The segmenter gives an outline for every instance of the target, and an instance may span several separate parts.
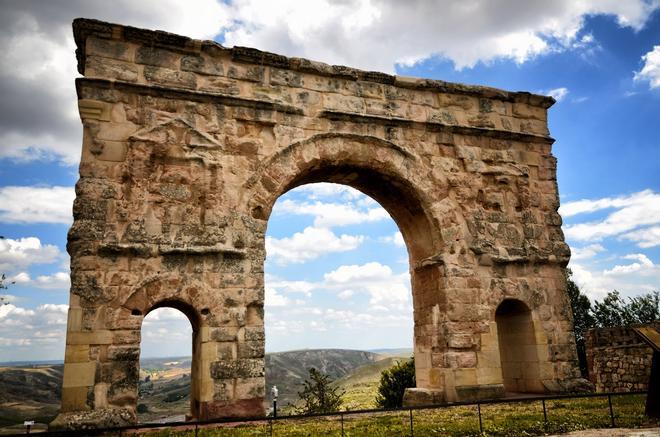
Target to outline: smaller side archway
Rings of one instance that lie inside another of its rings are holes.
[[[190,373],[190,409],[186,415],[193,419],[203,419],[203,385],[202,358],[203,343],[202,332],[205,325],[204,316],[208,311],[205,305],[200,305],[204,308],[199,312],[195,303],[201,287],[197,284],[183,284],[171,277],[148,277],[126,301],[122,307],[122,311],[130,314],[131,323],[126,323],[125,315],[121,327],[126,327],[130,325],[137,335],[132,336],[138,342],[134,345],[138,352],[132,367],[139,369],[140,344],[142,335],[144,318],[154,310],[162,308],[170,308],[180,311],[188,320],[192,330],[192,359]],[[136,379],[134,389],[135,395],[127,406],[133,411],[137,410],[137,395],[138,385]]]
[[[190,398],[190,408],[186,415],[187,418],[194,419],[200,419],[200,398],[201,394],[200,379],[200,353],[201,349],[200,340],[200,335],[201,319],[197,312],[191,305],[176,299],[169,299],[160,301],[147,309],[144,312],[138,309],[132,311],[133,316],[141,317],[140,332],[142,334],[144,330],[143,322],[145,317],[155,310],[163,308],[171,308],[183,313],[188,320],[192,329],[192,358],[190,370],[190,386],[189,390]]]
[[[138,422],[145,423],[156,421],[182,421],[191,417],[194,405],[191,405],[193,387],[192,370],[193,360],[198,364],[193,353],[195,348],[191,320],[181,311],[170,306],[162,306],[151,311],[142,319],[140,350],[140,381],[138,387],[137,416]]]
[[[504,390],[509,393],[540,393],[545,391],[541,380],[540,367],[540,362],[532,312],[528,306],[522,301],[517,299],[504,299],[497,308],[495,315],[497,327],[499,348]]]

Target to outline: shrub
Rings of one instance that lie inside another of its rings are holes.
[[[400,361],[388,369],[382,371],[376,399],[377,406],[384,408],[394,408],[402,406],[405,389],[415,387],[416,383],[415,378],[415,374],[414,357],[409,360]]]

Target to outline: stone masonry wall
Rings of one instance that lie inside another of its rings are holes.
[[[639,391],[647,390],[651,369],[653,350],[645,343],[629,328],[603,328],[589,330],[585,337],[589,378],[598,392],[616,392]]]

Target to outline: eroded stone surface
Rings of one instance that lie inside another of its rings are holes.
[[[415,325],[415,362],[420,401],[454,401],[502,395],[503,382],[495,311],[504,299],[518,299],[530,309],[532,333],[528,344],[537,379],[546,390],[566,390],[578,376],[570,312],[565,290],[565,267],[571,254],[562,234],[554,159],[545,114],[554,101],[544,96],[363,71],[237,47],[227,50],[216,43],[89,20],[74,21],[80,74],[76,82],[84,133],[74,223],[69,233],[72,276],[65,371],[71,374],[63,389],[63,416],[53,425],[67,427],[124,423],[134,421],[140,330],[143,317],[158,306],[172,306],[183,311],[194,325],[191,414],[198,419],[261,414],[264,389],[263,369],[264,237],[270,210],[281,193],[301,184],[324,181],[347,184],[370,195],[388,211],[399,226],[409,250]],[[74,377],[70,369],[78,367],[86,373]]]

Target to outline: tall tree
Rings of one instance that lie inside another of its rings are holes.
[[[329,375],[320,372],[314,368],[309,368],[309,377],[303,383],[303,390],[298,393],[301,406],[296,409],[299,414],[329,413],[338,411],[343,402],[342,398],[346,391],[340,391],[338,387],[331,386],[333,382]]]
[[[646,324],[660,320],[660,292],[656,291],[625,300],[620,296],[619,291],[615,290],[608,293],[602,301],[595,301],[593,311],[596,326],[601,327],[624,327],[639,324]]]
[[[585,331],[595,326],[595,320],[591,313],[592,309],[591,303],[589,299],[586,295],[582,294],[577,284],[572,279],[572,271],[567,268],[567,290],[570,301],[573,314],[574,328],[574,332],[578,357],[579,365],[583,377],[587,377],[588,373],[586,356]]]
[[[383,408],[395,408],[403,406],[403,398],[406,388],[411,388],[416,386],[415,373],[414,358],[397,362],[395,365],[382,371],[381,374],[376,401],[377,406]]]

